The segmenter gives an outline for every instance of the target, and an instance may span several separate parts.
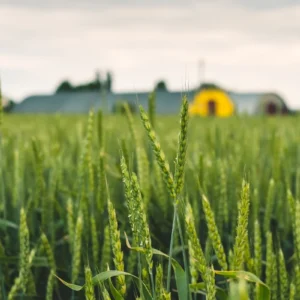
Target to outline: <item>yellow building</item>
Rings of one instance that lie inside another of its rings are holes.
[[[235,114],[260,115],[271,115],[286,114],[290,111],[282,97],[275,93],[240,93],[224,90],[215,86],[209,86],[201,89],[195,92],[189,107],[189,112],[191,115],[208,116],[229,117]]]
[[[189,111],[191,115],[209,116],[213,116],[226,117],[233,115],[235,110],[234,108],[234,104],[226,92],[225,92],[220,89],[214,88],[212,89],[204,89],[195,94],[193,102],[190,104]]]

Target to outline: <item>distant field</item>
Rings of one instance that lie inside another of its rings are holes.
[[[135,299],[139,296],[148,299],[187,299],[190,291],[192,299],[240,299],[243,292],[249,294],[250,299],[268,299],[269,288],[273,299],[300,299],[300,117],[246,118],[238,117],[223,119],[190,117],[186,138],[184,125],[181,129],[181,146],[178,153],[178,140],[180,129],[180,116],[156,116],[150,112],[150,118],[167,161],[158,149],[154,152],[139,114],[132,117],[124,115],[104,116],[97,112],[89,116],[5,115],[1,129],[0,162],[0,299]],[[178,205],[177,229],[180,222],[182,234],[175,228],[173,239],[173,257],[179,264],[176,275],[181,274],[182,278],[168,274],[168,259],[152,251],[151,247],[169,255],[174,205],[177,199]],[[93,290],[89,269],[94,276],[107,270],[107,264],[110,270],[122,270],[141,278],[144,288],[141,295],[141,282],[123,274],[101,282],[95,278]],[[228,273],[215,274],[213,270],[232,270],[235,277],[243,278],[239,270],[250,272],[257,284],[249,283],[247,292],[242,280],[226,284]],[[58,280],[54,275],[78,285],[86,284],[82,291],[73,291]],[[132,246],[141,246],[146,253],[130,250],[126,244],[125,231]],[[187,261],[182,258],[182,242],[184,243]],[[149,224],[150,237],[148,237],[146,224]],[[106,208],[110,199],[110,215]],[[190,284],[188,293],[185,275]],[[171,295],[167,292],[169,279]],[[259,277],[267,286],[258,283]],[[187,137],[186,160],[184,154]],[[185,182],[181,191],[181,178]],[[196,234],[201,243],[197,244]],[[124,155],[121,168],[121,155]],[[166,163],[171,166],[165,169]],[[126,176],[126,165],[129,171]]]

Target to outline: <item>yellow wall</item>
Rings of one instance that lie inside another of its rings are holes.
[[[209,112],[208,107],[208,102],[213,99],[216,103],[216,116],[224,117],[231,116],[234,112],[234,104],[226,93],[221,90],[215,89],[206,89],[208,90],[203,90],[196,94],[195,93],[194,101],[190,104],[189,111],[191,115],[195,115],[208,116]]]

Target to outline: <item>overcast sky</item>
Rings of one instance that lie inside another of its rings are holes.
[[[203,80],[216,82],[225,88],[241,91],[275,91],[282,95],[291,107],[300,108],[300,95],[298,89],[300,82],[300,0],[259,0],[147,1],[55,0],[49,1],[31,0],[0,0],[0,75],[4,94],[18,101],[32,94],[53,92],[60,81],[67,78],[74,84],[92,79],[96,70],[104,71],[111,70],[114,76],[114,91],[142,91],[151,89],[157,79],[165,79],[171,90],[184,90],[186,86],[193,87]],[[200,60],[205,60],[205,68],[199,68]]]

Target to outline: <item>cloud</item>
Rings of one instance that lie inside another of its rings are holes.
[[[38,91],[51,92],[60,79],[69,78],[75,82],[90,79],[97,67],[104,70],[111,69],[115,75],[115,86],[116,90],[151,89],[156,78],[167,78],[170,88],[177,89],[184,87],[187,78],[192,86],[198,83],[199,77],[198,62],[201,58],[206,60],[206,78],[233,88],[258,89],[266,89],[284,91],[293,106],[300,105],[297,101],[298,90],[295,78],[300,78],[300,35],[300,22],[297,16],[300,9],[300,4],[293,4],[291,0],[289,5],[283,6],[279,3],[270,9],[252,9],[248,1],[240,2],[223,0],[206,2],[190,1],[188,5],[183,5],[181,1],[171,5],[165,1],[163,5],[154,2],[150,5],[129,5],[119,4],[99,6],[95,9],[78,9],[76,5],[71,8],[60,8],[58,4],[49,9],[39,7],[35,1],[31,1],[31,6],[18,6],[16,0],[9,5],[0,5],[0,26],[1,30],[0,43],[0,71],[4,88],[16,98]],[[87,5],[93,6],[94,1],[88,1]],[[63,2],[68,5],[68,1]]]

